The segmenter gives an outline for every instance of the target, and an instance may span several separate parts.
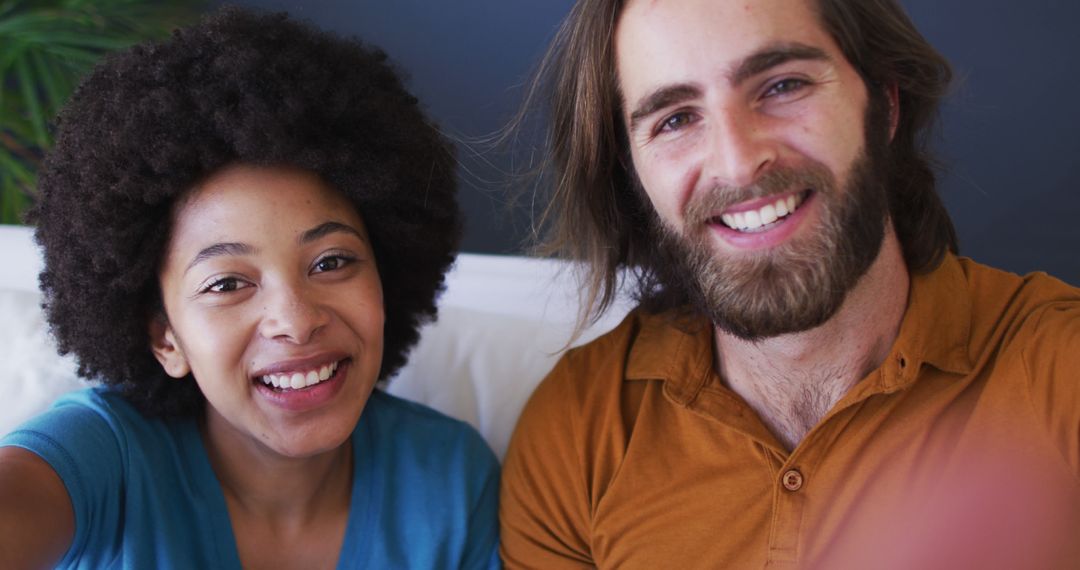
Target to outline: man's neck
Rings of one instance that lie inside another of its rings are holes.
[[[764,423],[788,450],[793,450],[806,435],[851,388],[884,361],[896,339],[907,304],[909,277],[898,240],[892,229],[888,226],[880,253],[866,273],[850,292],[837,313],[824,324],[813,329],[754,342],[745,341],[717,329],[715,336],[715,367],[725,384],[739,395],[757,412]]]

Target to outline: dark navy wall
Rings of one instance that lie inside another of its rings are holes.
[[[515,168],[504,154],[481,150],[490,147],[479,140],[499,130],[516,111],[534,62],[540,57],[557,26],[572,4],[572,0],[242,0],[232,3],[288,12],[326,29],[354,36],[384,49],[408,77],[407,84],[447,135],[458,143],[460,198],[468,220],[462,249],[473,252],[494,253],[517,253],[529,237],[530,221],[528,199],[510,202],[508,171]]]
[[[1064,0],[948,0],[903,0],[921,31],[954,65],[960,81],[944,110],[938,148],[946,166],[940,189],[959,229],[962,254],[1019,273],[1041,269],[1080,285],[1080,189],[1074,188],[1080,171],[1080,106],[1072,98],[1080,93],[1080,38],[1073,23],[1080,20],[1080,4]],[[573,0],[245,0],[242,4],[289,12],[325,28],[356,36],[384,48],[410,77],[409,85],[450,137],[459,140],[463,205],[469,218],[464,250],[491,253],[516,252],[529,233],[528,200],[511,210],[507,202],[505,170],[513,166],[499,155],[475,156],[480,145],[466,143],[498,130],[511,116],[521,99],[523,82]]]
[[[1080,138],[1080,107],[1072,96],[1080,93],[1080,37],[1073,24],[1080,15],[1080,3],[1057,0],[1018,2],[1011,0],[906,0],[912,17],[930,42],[953,62],[959,81],[944,110],[942,135],[938,147],[947,167],[941,189],[960,233],[961,252],[975,259],[1021,273],[1043,269],[1074,284],[1080,284]]]

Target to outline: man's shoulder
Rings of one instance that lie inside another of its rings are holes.
[[[654,313],[639,307],[632,311],[612,330],[585,344],[567,351],[539,385],[530,400],[530,406],[566,410],[567,406],[579,406],[586,410],[617,403],[627,386],[641,380],[665,380],[663,374],[653,374],[656,367],[675,363],[683,358],[688,338],[698,338],[701,334],[701,319],[686,317],[677,311]]]
[[[678,345],[681,338],[700,334],[700,319],[686,315],[679,311],[651,312],[639,306],[628,313],[620,323],[611,330],[591,341],[567,351],[549,376],[560,375],[578,376],[582,374],[591,375],[600,370],[624,371],[633,356],[648,359],[655,350],[665,351]]]
[[[587,343],[568,349],[561,358],[557,369],[567,362],[573,363],[572,368],[580,367],[589,363],[599,361],[607,361],[623,359],[631,348],[644,321],[651,316],[638,307],[629,312],[614,328]]]
[[[966,258],[959,258],[959,263],[967,282],[972,301],[973,321],[987,320],[1004,321],[1015,323],[1026,321],[1034,314],[1053,308],[1080,308],[1080,289],[1041,271],[1020,275],[988,266]]]
[[[1044,272],[1034,272],[1024,275],[1020,275],[982,264],[967,258],[957,258],[970,290],[977,300],[995,300],[1005,306],[1028,307],[1035,307],[1048,303],[1067,302],[1080,303],[1080,288],[1069,284]]]
[[[535,389],[525,408],[539,408],[577,406],[588,400],[593,400],[599,393],[616,391],[623,380],[626,360],[640,329],[640,309],[635,309],[610,331],[582,345],[567,350]]]
[[[1073,323],[1080,317],[1080,289],[1043,272],[1036,272],[1021,276],[972,261],[962,258],[958,261],[964,273],[972,304],[971,317],[973,334],[981,330],[999,332],[1004,343],[1029,336],[1023,333],[1036,329]]]
[[[568,350],[532,394],[519,417],[504,464],[504,492],[515,498],[513,502],[531,503],[542,492],[534,488],[538,473],[544,472],[546,481],[559,481],[558,493],[577,493],[575,486],[606,480],[618,468],[629,436],[635,429],[637,414],[643,399],[661,397],[656,381],[661,377],[632,374],[643,360],[642,355],[650,356],[663,352],[665,344],[676,343],[682,333],[668,314],[654,314],[638,308],[629,313],[615,328],[587,344]],[[579,479],[582,467],[606,474],[595,481]],[[678,354],[669,354],[670,359],[679,360]]]

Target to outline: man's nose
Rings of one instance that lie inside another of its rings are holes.
[[[317,295],[307,287],[297,284],[280,284],[271,287],[264,293],[265,303],[262,320],[260,324],[260,332],[265,338],[285,341],[297,344],[305,344],[310,341],[320,328],[326,325],[329,319],[329,313],[318,301]]]
[[[752,110],[725,109],[716,114],[716,119],[710,122],[708,137],[706,162],[704,175],[713,184],[742,187],[752,184],[776,161],[778,155],[777,144],[767,129],[763,119],[757,116]]]

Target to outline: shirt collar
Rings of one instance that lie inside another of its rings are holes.
[[[908,303],[898,336],[889,358],[900,363],[909,370],[917,370],[924,362],[945,371],[965,374],[973,368],[968,351],[971,321],[971,301],[966,276],[960,263],[954,255],[948,253],[939,266],[929,273],[912,275]],[[625,380],[659,379],[665,381],[665,389],[674,400],[684,404],[693,399],[712,374],[713,355],[712,326],[705,317],[676,317],[672,313],[650,314],[639,312],[641,326],[628,357]],[[878,387],[896,389],[913,382],[918,374],[890,373],[882,376],[883,383],[896,385]]]
[[[953,254],[947,254],[939,266],[930,272],[912,276],[908,304],[898,337],[894,345],[893,354],[899,354],[916,364],[926,363],[944,371],[965,374],[969,373],[973,367],[968,349],[971,341],[972,301],[966,275],[960,261]]]
[[[712,325],[705,317],[677,315],[671,312],[650,314],[639,309],[640,329],[629,353],[626,371],[626,380],[646,380],[657,379],[665,381],[665,390],[672,399],[681,404],[687,404],[693,399],[712,374],[713,362]]]

